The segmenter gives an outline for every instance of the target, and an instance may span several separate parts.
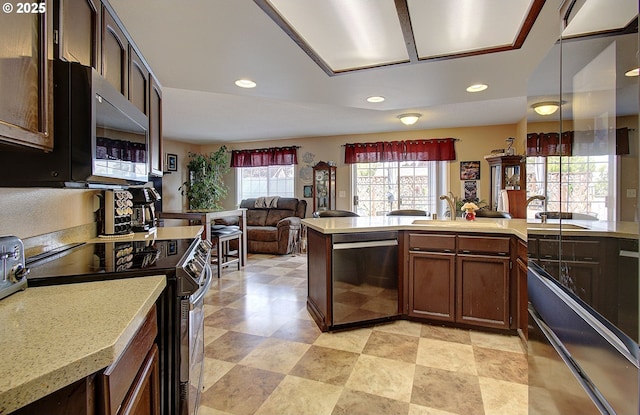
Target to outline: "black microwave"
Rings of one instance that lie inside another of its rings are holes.
[[[15,187],[110,187],[144,183],[148,181],[149,150],[148,117],[127,99],[93,68],[74,63],[57,60],[53,62],[53,81],[54,147],[52,152],[5,150],[0,151],[0,185]]]

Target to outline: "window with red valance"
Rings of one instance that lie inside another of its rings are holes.
[[[239,150],[233,150],[231,156],[231,167],[253,167],[297,164],[297,151],[298,147],[293,146],[291,147],[277,147],[257,149]]]
[[[527,134],[527,147],[526,156],[569,156],[573,155],[574,140],[576,132],[572,131],[567,131],[561,134],[555,133],[533,133]],[[629,129],[625,127],[616,130],[616,155],[622,155],[629,154]],[[595,138],[593,132],[578,132],[581,138],[579,142],[595,142]]]
[[[456,156],[454,142],[457,141],[453,138],[445,138],[441,139],[415,140],[400,141],[345,144],[345,164],[383,162],[398,161],[440,161],[455,160]]]

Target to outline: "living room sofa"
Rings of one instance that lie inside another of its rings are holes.
[[[242,200],[239,207],[247,209],[246,214],[248,249],[248,253],[278,254],[282,255],[291,253],[301,233],[301,219],[305,217],[307,205],[306,200],[293,198],[278,198],[274,207],[256,207],[256,198]]]

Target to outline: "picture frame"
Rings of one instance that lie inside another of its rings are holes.
[[[480,180],[480,161],[460,161],[460,180]]]
[[[475,180],[466,180],[462,181],[461,194],[461,199],[465,201],[480,201],[480,188],[479,181]]]
[[[167,156],[167,171],[172,171],[170,172],[177,171],[178,169],[177,164],[178,160],[178,156],[176,154],[172,154],[168,153]]]
[[[303,197],[306,198],[312,198],[313,196],[313,186],[311,185],[304,185],[303,190]]]

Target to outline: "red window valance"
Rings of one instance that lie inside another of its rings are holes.
[[[557,133],[533,133],[527,134],[527,156],[569,156],[573,155],[574,131],[566,131],[561,135]],[[629,145],[628,128],[624,127],[616,130],[616,155],[620,155],[629,154]],[[582,132],[581,137],[586,135]]]
[[[277,147],[257,149],[241,150],[233,150],[231,157],[231,167],[255,167],[277,165],[286,165],[297,164],[297,147],[293,146],[291,147]]]
[[[345,164],[398,161],[436,161],[455,160],[456,156],[454,143],[456,139],[450,138],[445,138],[441,139],[415,140],[400,141],[345,144]]]

